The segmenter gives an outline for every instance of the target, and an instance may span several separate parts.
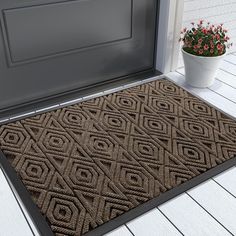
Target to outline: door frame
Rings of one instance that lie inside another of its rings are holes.
[[[180,45],[178,41],[179,39],[179,34],[181,30],[182,26],[183,15],[184,9],[184,0],[160,0],[159,11],[159,18],[157,26],[159,30],[157,35],[156,58],[156,69],[161,72],[165,74],[169,72],[173,71],[177,69]]]

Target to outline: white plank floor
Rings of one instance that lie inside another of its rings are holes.
[[[32,230],[25,218],[22,210],[19,206],[17,200],[16,202],[16,197],[13,193],[4,174],[4,173],[0,167],[0,235],[3,236],[8,236],[21,235],[28,236],[35,235]]]
[[[199,236],[218,236],[236,235],[236,166],[190,190],[126,224],[115,230],[107,234],[107,236],[176,236],[180,235]],[[236,54],[230,54],[224,60],[217,76],[216,82],[210,87],[205,89],[192,88],[184,83],[184,70],[182,67],[175,72],[167,73],[167,77],[197,96],[205,100],[214,106],[236,118]],[[29,216],[25,210],[21,202],[16,200],[17,195],[9,186],[3,173],[0,168],[0,236],[23,236],[38,235]]]

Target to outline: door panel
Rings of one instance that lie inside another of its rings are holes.
[[[49,4],[40,6],[28,7],[4,11],[6,27],[8,32],[8,44],[10,48],[11,58],[13,62],[24,61],[34,58],[44,57],[50,55],[53,57],[62,52],[83,49],[90,47],[95,47],[100,44],[106,44],[131,38],[131,6],[132,0],[104,0],[96,1],[76,1],[61,3]],[[104,6],[109,9],[104,15]]]
[[[88,86],[148,69],[153,68],[153,61],[155,33],[156,0],[75,0],[71,1],[37,0],[20,1],[16,0],[0,0],[1,14],[0,57],[0,109],[31,101],[37,99]]]

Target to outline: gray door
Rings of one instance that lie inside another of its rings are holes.
[[[1,19],[0,48],[0,109],[24,103],[75,89],[84,87],[152,68],[153,64],[155,29],[156,0],[48,0],[0,0]]]

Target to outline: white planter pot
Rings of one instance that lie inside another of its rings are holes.
[[[204,88],[212,85],[214,82],[215,77],[217,73],[217,68],[218,70],[221,61],[225,54],[221,55],[222,56],[210,57],[196,56],[188,53],[186,52],[182,49],[183,59],[184,59],[185,71],[185,75],[186,83],[194,87]]]

